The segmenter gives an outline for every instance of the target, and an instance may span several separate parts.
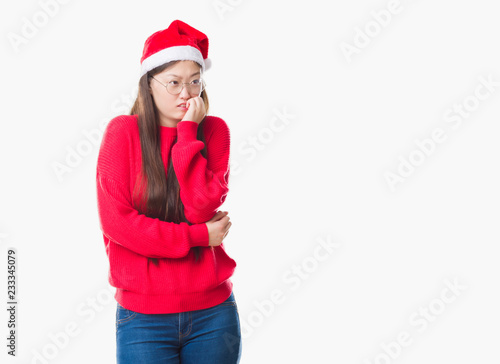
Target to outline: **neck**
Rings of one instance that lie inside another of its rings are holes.
[[[163,118],[160,115],[160,125],[164,127],[177,127],[177,125],[180,120],[179,121],[171,119]]]

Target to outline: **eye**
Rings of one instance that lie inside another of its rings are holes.
[[[167,83],[175,86],[179,84],[178,81],[174,80],[170,81]]]
[[[194,85],[198,85],[202,82],[201,81],[200,79],[198,79],[191,81],[191,84]]]

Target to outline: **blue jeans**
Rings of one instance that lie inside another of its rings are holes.
[[[143,363],[154,364],[158,363],[207,364],[239,364],[242,349],[241,334],[238,309],[232,292],[228,299],[219,305],[206,309],[167,314],[144,314],[129,310],[117,303],[116,320],[116,334],[117,364],[136,364]]]

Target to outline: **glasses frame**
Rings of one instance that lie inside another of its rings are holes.
[[[190,85],[187,89],[189,94],[192,95],[191,91],[190,93],[191,88],[190,87],[192,86],[191,82],[185,83],[181,83],[181,88],[179,92],[175,94],[169,91],[168,88],[168,84],[164,84],[157,79],[153,76],[149,76],[158,82],[163,86],[164,86],[167,92],[172,95],[178,95],[183,92],[181,91],[185,88],[184,87],[185,84]],[[205,90],[206,84],[205,80],[201,77],[199,78],[201,81],[201,88],[199,94],[196,96],[200,96],[203,90]]]

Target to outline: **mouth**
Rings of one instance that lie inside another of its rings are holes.
[[[182,108],[187,109],[186,103],[181,103],[183,104],[180,104],[176,107],[178,107]]]

